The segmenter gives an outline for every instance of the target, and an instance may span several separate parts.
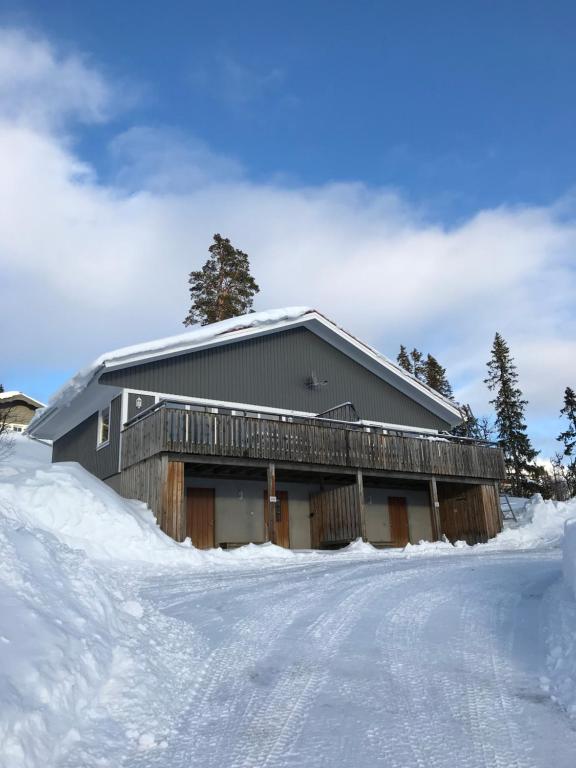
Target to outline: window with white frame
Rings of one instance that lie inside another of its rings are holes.
[[[98,445],[99,447],[108,443],[109,442],[110,422],[110,406],[108,406],[99,411],[98,432]]]

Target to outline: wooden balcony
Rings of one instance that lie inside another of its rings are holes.
[[[160,453],[219,457],[332,467],[394,472],[398,473],[496,481],[504,478],[504,463],[502,451],[491,444],[444,436],[440,438],[316,418],[285,421],[273,416],[260,418],[191,410],[180,404],[162,402],[130,421],[122,432],[122,470]]]

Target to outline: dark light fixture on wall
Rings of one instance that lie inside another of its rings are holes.
[[[313,370],[310,375],[305,379],[305,384],[308,389],[315,390],[327,385],[329,381],[325,380],[321,381]]]

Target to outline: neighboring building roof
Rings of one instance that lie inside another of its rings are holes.
[[[254,336],[268,334],[291,327],[305,326],[381,377],[392,382],[397,387],[451,424],[458,424],[461,420],[461,414],[457,405],[423,383],[368,345],[360,341],[315,310],[305,307],[290,307],[275,310],[253,313],[204,326],[198,326],[182,334],[116,350],[104,354],[69,380],[51,399],[47,407],[36,413],[27,430],[32,433],[46,430],[40,428],[88,390],[104,370],[122,369],[154,360],[163,359],[195,350],[231,343]]]
[[[7,391],[3,392],[0,392],[0,405],[5,402],[16,401],[22,401],[38,409],[38,408],[42,409],[46,407],[45,404],[19,391]]]

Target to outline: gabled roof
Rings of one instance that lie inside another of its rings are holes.
[[[36,408],[45,408],[45,404],[19,391],[6,391],[4,392],[0,392],[0,403],[15,401],[22,401]]]
[[[331,344],[450,424],[458,424],[461,420],[461,414],[457,405],[423,383],[368,345],[360,341],[317,311],[306,307],[291,307],[281,309],[252,313],[205,326],[198,326],[182,334],[116,350],[104,354],[69,380],[51,399],[47,407],[36,413],[28,429],[32,433],[38,433],[41,425],[43,434],[48,421],[55,419],[59,413],[70,406],[88,390],[92,388],[104,371],[121,369],[202,349],[234,343],[244,339],[273,333],[284,329],[302,326],[306,327]],[[100,385],[100,389],[105,389],[109,396],[110,388]]]

